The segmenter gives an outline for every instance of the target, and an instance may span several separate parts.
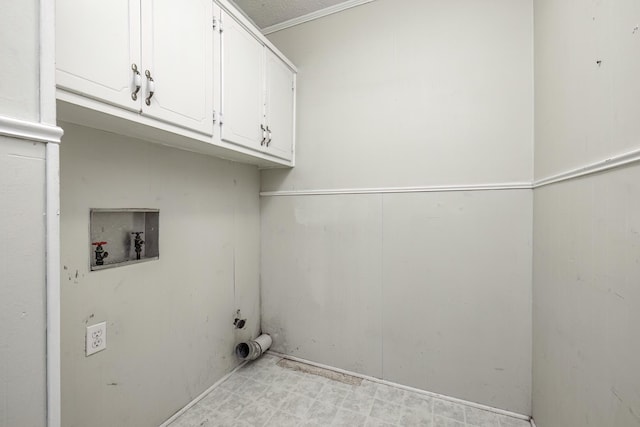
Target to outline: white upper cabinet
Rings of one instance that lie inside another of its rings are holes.
[[[109,2],[78,0],[56,0],[57,38],[57,86],[62,89],[111,104],[140,112],[144,115],[192,130],[211,135],[213,130],[213,52],[212,0],[193,0],[186,2],[166,0],[117,0]]]
[[[289,161],[293,159],[295,91],[295,73],[285,62],[262,43],[248,30],[226,12],[222,13],[222,102],[221,137],[223,141],[229,142]]]
[[[291,161],[293,152],[295,105],[295,74],[284,62],[271,51],[266,50],[266,108],[265,112],[266,126],[268,133],[267,140],[265,144],[266,151],[273,155]]]
[[[132,67],[141,68],[140,59],[140,0],[115,0],[107,2],[100,2],[81,0],[56,0],[56,80],[58,87],[117,106],[133,110],[140,110],[139,97],[131,98],[137,83],[142,84]]]
[[[59,118],[64,121],[189,150],[262,166],[294,166],[296,69],[229,0],[113,0],[100,2],[96,0],[56,0],[56,80]]]
[[[142,112],[148,116],[211,135],[213,128],[213,40],[212,10],[213,4],[211,0],[194,0],[179,2],[172,0],[142,0],[141,26],[142,42],[142,67],[141,72],[144,83]]]
[[[221,136],[222,140],[244,146],[253,149],[258,149],[266,136],[264,129],[264,47],[258,40],[227,13],[222,11],[222,99]]]

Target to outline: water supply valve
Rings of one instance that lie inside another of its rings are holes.
[[[99,241],[101,242],[93,242],[92,245],[96,246],[95,253],[95,257],[96,265],[104,265],[104,259],[108,257],[108,252],[104,251],[103,246],[107,244],[107,242],[103,241]]]
[[[140,261],[141,257],[142,246],[144,243],[140,235],[144,233],[142,232],[133,232],[130,234],[135,234],[134,243],[134,247],[136,254],[136,259]]]

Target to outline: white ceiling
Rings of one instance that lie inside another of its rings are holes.
[[[338,4],[346,2],[348,0],[233,0],[255,23],[261,29],[293,19]]]

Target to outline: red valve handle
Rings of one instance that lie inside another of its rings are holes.
[[[101,246],[106,244],[109,242],[104,242],[105,241],[101,242],[93,242],[92,245],[94,245]]]

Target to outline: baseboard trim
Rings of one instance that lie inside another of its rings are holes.
[[[262,33],[266,35],[314,20],[339,12],[374,1],[375,0],[351,0],[332,6],[295,18],[261,29]]]
[[[405,390],[456,403],[458,403],[499,414],[527,421],[531,421],[531,417],[481,404],[464,400],[419,389],[403,385],[373,377],[338,368],[322,364],[297,357],[270,350],[267,353],[290,360],[303,363],[320,368],[329,370],[367,380],[373,382],[391,386]]]
[[[11,137],[28,141],[32,141],[48,143],[60,143],[63,131],[60,127],[43,124],[35,122],[25,121],[7,117],[0,116],[0,135]]]
[[[311,190],[298,190],[266,191],[260,192],[260,197],[299,196],[322,195],[342,195],[365,194],[382,194],[405,193],[453,192],[488,191],[517,190],[532,190],[531,182],[512,182],[508,183],[482,184],[431,186],[403,187],[358,188],[329,189]]]
[[[247,362],[243,362],[231,371],[216,382],[210,387],[195,398],[185,406],[174,414],[168,419],[162,423],[159,427],[167,427],[174,421],[196,404],[212,391],[216,388],[226,380],[238,370],[244,366]]]

